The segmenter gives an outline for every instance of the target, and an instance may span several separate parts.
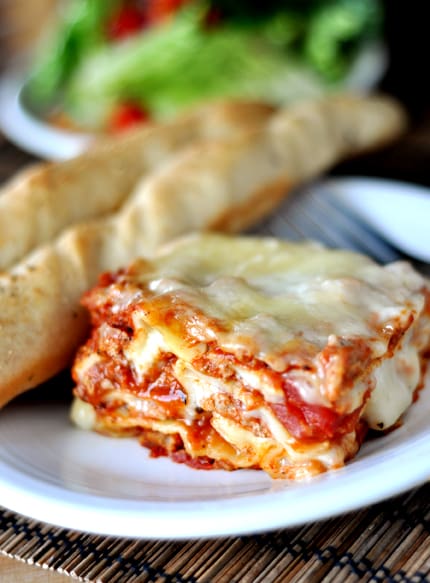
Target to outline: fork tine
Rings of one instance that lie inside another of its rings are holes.
[[[324,192],[324,196],[318,196],[313,193],[311,195],[312,206],[315,210],[319,209],[322,214],[323,223],[326,227],[330,226],[343,234],[345,239],[348,243],[348,248],[355,250],[360,251],[372,256],[381,262],[385,263],[397,260],[403,257],[401,253],[395,249],[359,217],[328,192]]]
[[[313,200],[312,193],[308,190],[298,194],[291,208],[287,210],[291,220],[300,225],[307,237],[320,241],[331,247],[350,247],[350,242],[342,233],[342,229],[337,225],[332,226],[331,220],[328,222],[329,217],[325,217],[323,212],[322,216]]]
[[[305,233],[302,232],[288,217],[288,213],[277,212],[274,216],[267,219],[253,232],[295,241],[300,241],[307,238]]]
[[[329,191],[316,193],[310,188],[305,188],[298,191],[288,198],[275,215],[266,220],[258,229],[257,233],[266,234],[296,241],[306,239],[312,239],[320,242],[330,247],[348,249],[364,253],[384,264],[405,257],[384,240],[365,223],[342,205]]]
[[[320,229],[319,225],[305,212],[306,208],[309,204],[309,192],[305,190],[293,193],[289,198],[278,210],[276,214],[265,221],[265,223],[258,228],[258,233],[263,233],[282,238],[298,241],[306,239],[313,239],[324,243],[329,246],[334,246],[341,245],[341,241],[337,239],[335,232],[332,237],[327,237],[327,233]]]

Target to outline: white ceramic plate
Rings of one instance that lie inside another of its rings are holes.
[[[0,84],[0,131],[13,143],[24,150],[39,157],[52,160],[68,159],[77,155],[87,148],[92,139],[92,135],[64,130],[47,123],[25,106],[23,95],[25,83],[21,74],[12,71],[1,79]]]
[[[25,87],[25,76],[12,70],[0,80],[0,129],[6,137],[24,150],[41,157],[54,160],[70,158],[83,151],[88,145],[91,139],[91,135],[59,129],[47,123],[28,108],[23,97],[23,91]],[[343,85],[345,90],[366,92],[374,88],[386,69],[387,61],[387,55],[385,47],[379,43],[372,43],[363,48]],[[300,96],[303,91],[306,98],[306,83],[303,88],[295,90]]]
[[[324,181],[322,187],[325,192],[329,192],[356,213],[393,245],[407,254],[422,261],[430,263],[430,188],[389,180],[369,178],[345,178]]]
[[[149,459],[146,451],[135,440],[109,438],[74,428],[69,422],[67,404],[11,404],[0,413],[0,504],[34,518],[68,528],[110,535],[144,538],[185,538],[235,535],[293,526],[330,517],[374,503],[423,483],[430,477],[430,377],[419,399],[409,411],[402,427],[386,436],[366,443],[357,458],[344,468],[300,484],[271,480],[261,472],[250,470],[231,472],[194,470],[164,458]]]
[[[105,534],[145,538],[188,538],[241,534],[292,526],[333,516],[385,499],[422,483],[430,477],[430,376],[418,402],[409,411],[401,428],[382,438],[366,443],[357,458],[343,469],[300,484],[270,480],[263,472],[252,471],[222,472],[193,470],[164,458],[150,459],[146,451],[134,440],[109,438],[76,429],[68,421],[68,405],[42,402],[12,403],[0,412],[0,504],[34,518],[69,528]],[[387,181],[357,178],[327,180],[311,187],[320,196],[331,193],[353,202],[361,201],[362,211],[382,217],[401,217],[404,233],[406,210],[418,217],[429,217],[430,195],[428,189]],[[425,238],[419,237],[415,246],[426,248]],[[274,226],[279,213],[272,218]]]
[[[299,484],[271,480],[264,473],[256,471],[196,471],[163,458],[151,459],[136,440],[110,438],[76,429],[68,422],[68,405],[43,403],[12,403],[0,412],[0,504],[34,518],[69,528],[111,535],[147,538],[185,538],[235,535],[293,526],[334,516],[382,500],[425,482],[430,476],[430,374],[418,402],[412,406],[400,428],[386,436],[366,443],[358,456],[343,469]],[[314,187],[321,193],[337,188],[338,195],[350,192],[353,199],[364,199],[370,192],[369,205],[391,189],[399,196],[417,195],[417,204],[428,205],[430,196],[424,188],[415,192],[412,186],[385,181],[362,179],[344,179],[324,182]],[[425,214],[425,205],[414,210]]]

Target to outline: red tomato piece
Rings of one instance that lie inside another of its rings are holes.
[[[156,24],[164,20],[168,17],[172,15],[176,12],[185,4],[190,0],[149,0],[146,7],[146,13],[148,20],[151,25]]]
[[[143,123],[149,121],[150,117],[149,113],[141,106],[133,102],[125,102],[118,105],[114,110],[109,121],[109,129],[116,132],[125,130],[139,123]]]
[[[147,23],[146,15],[138,7],[132,6],[124,6],[113,17],[107,25],[107,34],[109,39],[114,40],[120,40],[136,34],[146,27]]]
[[[348,414],[339,414],[332,410],[326,407],[313,404],[309,404],[303,401],[294,385],[286,381],[283,387],[285,395],[285,402],[270,405],[279,419],[294,437],[305,442],[322,441],[326,439],[334,439],[354,430],[357,427],[360,413],[360,408]]]

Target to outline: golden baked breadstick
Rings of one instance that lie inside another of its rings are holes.
[[[138,180],[149,173],[186,145],[196,141],[228,136],[246,128],[258,126],[267,121],[274,111],[273,107],[263,103],[227,101],[205,105],[168,122],[146,126],[113,139],[102,139],[84,154],[76,158],[62,162],[39,164],[23,171],[2,189],[0,200],[0,269],[6,269],[36,247],[49,241],[70,225],[114,212],[124,201]]]
[[[379,146],[395,138],[405,128],[406,120],[404,113],[397,103],[385,97],[373,97],[337,96],[284,109],[275,114],[265,126],[236,136],[228,140],[213,141],[190,147],[137,185],[134,196],[124,213],[138,204],[140,228],[144,230],[149,243],[154,247],[185,232],[196,230],[211,229],[234,232],[247,228],[271,211],[292,187],[320,174],[341,160]]]
[[[266,126],[229,139],[217,140],[183,152],[143,182],[118,214],[69,229],[56,241],[36,251],[8,273],[0,277],[0,324],[2,328],[0,351],[0,406],[21,392],[47,379],[68,364],[86,329],[86,314],[78,305],[82,293],[95,283],[98,275],[105,270],[114,270],[140,255],[150,255],[159,243],[186,232],[213,228],[234,231],[247,227],[271,210],[292,185],[323,171],[336,162],[346,157],[374,147],[398,135],[404,125],[404,113],[395,103],[383,98],[331,98],[277,114]]]

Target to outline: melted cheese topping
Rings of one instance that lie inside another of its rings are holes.
[[[285,346],[299,335],[304,339],[321,347],[325,345],[329,336],[342,337],[361,336],[372,342],[376,354],[382,354],[385,349],[384,341],[376,335],[374,327],[392,324],[405,325],[411,313],[420,313],[424,300],[420,291],[425,282],[405,262],[383,269],[364,256],[352,252],[328,250],[312,244],[295,245],[272,239],[236,239],[234,245],[229,238],[208,235],[202,238],[192,237],[164,251],[154,264],[154,269],[149,268],[131,270],[138,283],[145,284],[154,295],[163,295],[188,305],[223,324],[223,331],[201,326],[196,322],[195,334],[203,341],[211,341],[215,335],[219,346],[227,351],[240,352],[247,351],[276,368],[284,369],[285,365],[282,358]],[[176,355],[185,349],[181,338],[169,337],[170,348]]]
[[[187,397],[181,408],[181,419],[157,419],[157,432],[179,432],[190,456],[194,454],[190,429],[202,410],[211,413],[211,424],[226,445],[223,450],[233,467],[247,467],[257,464],[276,476],[285,465],[287,475],[318,473],[322,468],[337,467],[356,452],[359,444],[355,428],[341,432],[331,439],[301,441],[297,436],[303,429],[288,425],[279,416],[287,398],[311,408],[312,415],[327,415],[317,411],[332,411],[347,428],[348,416],[363,417],[371,428],[384,429],[396,423],[411,402],[420,378],[420,351],[430,345],[430,317],[424,311],[427,282],[405,262],[380,267],[366,257],[352,252],[329,250],[313,244],[292,244],[273,239],[237,238],[215,235],[195,235],[163,248],[154,261],[138,261],[113,283],[110,309],[112,314],[129,313],[133,334],[123,347],[123,357],[128,362],[136,385],[144,384],[149,371],[154,371],[169,353],[175,357],[169,373],[184,390]],[[121,403],[147,418],[156,415],[149,398],[135,391],[111,387],[107,378],[99,383],[109,391],[104,404]],[[75,363],[75,376],[85,384],[85,378],[99,361],[94,351],[89,351]],[[78,403],[74,416],[76,423],[88,425],[89,414],[80,415]],[[155,428],[146,418],[143,426]],[[286,390],[293,390],[292,396],[286,397]],[[119,423],[128,424],[123,415]],[[289,466],[297,466],[291,474]]]
[[[301,343],[313,346],[316,352],[322,350],[328,343],[337,346],[357,339],[364,340],[371,349],[373,360],[386,354],[390,335],[385,331],[406,329],[411,317],[416,318],[423,308],[424,298],[421,291],[426,281],[405,262],[382,268],[366,257],[352,252],[328,250],[312,244],[291,244],[272,239],[231,238],[213,235],[190,237],[173,246],[168,246],[153,265],[132,268],[132,278],[145,286],[158,298],[165,296],[172,306],[188,306],[179,316],[189,325],[180,328],[176,333],[162,322],[157,322],[159,347],[169,351],[188,362],[206,350],[207,345],[214,342],[223,350],[240,358],[245,354],[251,355],[277,371],[285,371],[298,337]],[[322,384],[322,370],[313,373],[297,368],[290,375],[299,387],[303,399],[310,403],[329,405]],[[154,344],[149,340],[146,346],[138,342],[130,345],[127,354],[138,370],[145,369]],[[405,391],[410,395],[411,388],[399,388],[405,384],[410,387],[414,384],[400,375],[396,384],[384,382],[388,372],[378,372],[376,383],[390,388],[392,397]],[[356,395],[349,393],[345,407],[351,410],[358,406],[366,387],[356,385]],[[238,374],[246,375],[251,385],[261,386],[261,375],[238,369]],[[137,312],[138,327],[149,323],[146,314]],[[381,408],[379,395],[386,388],[378,390],[371,410]],[[417,356],[410,352],[412,367],[416,367]],[[268,388],[264,394],[270,398]]]

